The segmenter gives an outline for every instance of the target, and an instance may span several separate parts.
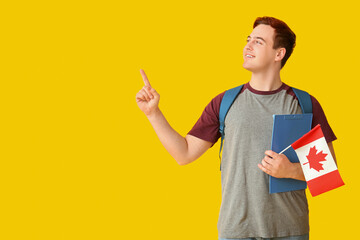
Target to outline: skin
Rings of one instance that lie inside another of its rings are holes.
[[[156,91],[151,85],[144,71],[141,68],[140,72],[144,82],[144,86],[136,95],[136,101],[141,111],[145,114],[155,131],[159,139],[165,148],[176,161],[180,165],[186,165],[196,160],[212,146],[212,143],[198,138],[191,135],[182,136],[172,128],[159,108],[160,95]],[[286,48],[273,49],[275,30],[270,26],[261,24],[254,28],[252,32],[247,39],[247,43],[244,48],[243,53],[244,62],[243,67],[252,72],[251,78],[249,82],[252,88],[261,91],[270,91],[278,89],[283,84],[280,77],[281,61],[286,52]],[[300,163],[291,163],[285,155],[276,153],[268,149],[264,154],[265,155],[258,165],[259,169],[272,176],[279,178],[291,178],[301,180],[305,180]],[[329,148],[335,160],[335,155],[332,143],[329,143]],[[245,56],[250,54],[252,57]]]
[[[165,148],[176,161],[180,165],[185,165],[190,163],[197,159],[211,147],[212,143],[198,138],[190,135],[186,135],[186,137],[183,137],[171,127],[159,108],[158,104],[159,104],[160,95],[156,91],[150,84],[144,71],[140,70],[144,83],[144,87],[137,93],[136,98],[137,103],[139,107],[144,113],[153,127],[159,139]]]
[[[264,91],[269,91],[278,89],[282,84],[280,76],[281,62],[282,59],[285,55],[287,49],[283,48],[273,49],[274,39],[275,30],[270,26],[261,24],[254,28],[252,32],[247,39],[247,43],[244,48],[243,52],[243,56],[244,60],[243,67],[251,72],[252,72],[250,83],[251,87],[257,90]],[[246,57],[247,54],[254,56],[253,58]]]

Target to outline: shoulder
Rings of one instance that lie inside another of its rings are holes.
[[[208,114],[213,116],[217,116],[219,115],[220,107],[221,103],[226,91],[223,92],[217,95],[213,98],[212,99],[205,108],[204,113],[204,114]]]
[[[310,95],[313,107],[314,110],[314,106],[317,110],[317,108],[321,108],[321,106],[318,100],[312,95]]]
[[[220,106],[222,100],[226,92],[227,91],[224,91],[222,92],[213,98],[210,103],[214,105],[218,105]]]
[[[317,99],[312,95],[308,92],[309,93],[312,105],[313,119],[312,124],[312,128],[316,126],[318,124],[320,124],[327,142],[330,142],[336,140],[337,138],[329,124],[324,111],[321,105]],[[287,92],[288,93],[298,100],[294,92],[292,87],[288,87]]]
[[[309,94],[313,107],[313,108],[316,107],[320,106],[320,105],[316,98],[308,92],[308,91],[296,88],[295,89],[298,90],[299,90]],[[294,91],[294,88],[294,87],[289,86],[285,84],[284,85],[284,90],[286,90],[287,94],[288,94],[294,97],[294,98],[298,100],[298,99]]]
[[[243,84],[243,85],[238,86],[227,90],[222,92],[213,98],[209,104],[208,104],[207,108],[212,108],[213,112],[218,115],[220,111],[220,107],[226,93],[229,93],[226,95],[228,100],[230,98],[234,98],[238,95],[240,86],[241,88],[240,94],[241,93],[247,88],[247,84]]]
[[[319,109],[321,109],[321,106],[317,99],[312,95],[308,92],[304,90],[295,88],[295,89],[308,93],[310,97],[312,103],[313,111],[315,112]],[[297,99],[297,97],[294,91],[294,87],[289,87],[291,86],[286,85],[285,88],[288,94],[292,96]]]
[[[216,96],[208,103],[200,117],[193,127],[188,133],[188,134],[207,141],[214,143],[220,138],[219,127],[219,117],[220,105],[222,100],[225,93],[224,91]]]

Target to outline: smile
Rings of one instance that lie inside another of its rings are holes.
[[[245,56],[248,58],[254,58],[255,56],[247,54]]]

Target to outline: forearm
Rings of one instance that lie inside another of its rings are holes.
[[[168,122],[165,117],[162,113],[159,108],[155,111],[149,116],[147,116],[160,141],[165,148],[176,161],[181,165],[185,164],[189,161],[188,156],[188,145],[186,139],[173,129]]]
[[[292,169],[291,171],[290,178],[296,179],[297,180],[306,181],[305,178],[305,177],[302,170],[300,163],[292,163]]]
[[[155,89],[151,87],[150,83],[144,71],[141,68],[140,72],[143,78],[144,84],[145,85],[136,95],[136,102],[140,109],[147,117],[154,129],[158,137],[165,148],[175,160],[176,160],[178,164],[183,165],[187,164],[195,160],[201,156],[207,149],[211,147],[212,143],[190,135],[183,137],[172,128],[160,110],[158,106],[159,104],[160,96]]]

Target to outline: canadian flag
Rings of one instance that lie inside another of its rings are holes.
[[[312,196],[316,196],[322,193],[326,192],[344,185],[344,183],[340,175],[327,143],[325,139],[320,125],[317,125],[310,131],[291,145],[291,146],[295,151],[298,157],[310,192]]]

